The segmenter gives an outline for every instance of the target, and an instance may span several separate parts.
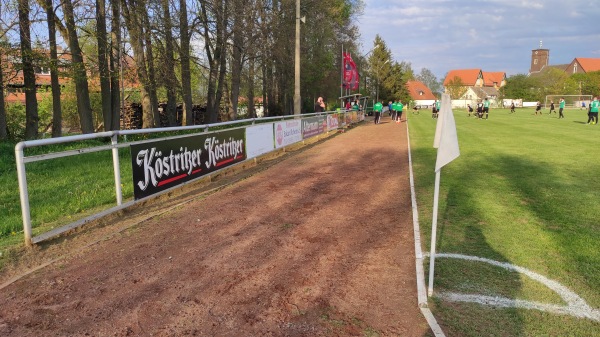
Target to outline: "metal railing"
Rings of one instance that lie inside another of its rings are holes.
[[[258,122],[278,121],[337,113],[333,111],[322,113],[256,118],[193,126],[111,131],[54,138],[19,142],[15,147],[15,153],[25,242],[27,246],[49,239],[86,223],[128,207],[146,198],[123,203],[119,156],[119,148],[142,143],[156,141],[155,139],[119,142],[119,136],[164,133],[179,131],[187,131],[200,130],[204,134],[208,134],[220,131],[220,130],[209,131],[210,128],[228,126],[232,128],[242,128],[254,125]],[[116,206],[94,214],[69,224],[49,231],[32,238],[32,224],[25,164],[40,161],[108,150],[112,151],[112,156],[115,191]],[[28,148],[90,140],[110,137],[112,144],[38,155],[25,156],[24,150]],[[182,186],[180,185],[156,193],[153,197],[166,193]],[[163,140],[173,139],[190,136],[190,134],[159,138]],[[237,127],[238,124],[246,124]]]

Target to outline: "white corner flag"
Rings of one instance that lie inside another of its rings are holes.
[[[436,131],[434,141],[434,148],[438,148],[435,170],[437,172],[444,166],[457,158],[460,154],[455,122],[451,106],[451,100],[448,94],[442,94],[441,110],[438,115],[438,120],[436,126]]]
[[[430,256],[429,275],[428,294],[430,297],[433,293],[433,286],[436,244],[437,221],[438,213],[438,202],[439,196],[440,174],[441,168],[455,159],[460,155],[456,127],[451,105],[450,95],[446,94],[442,94],[441,110],[438,114],[438,118],[436,126],[436,130],[433,147],[438,149],[435,170],[435,176],[434,197],[432,223],[431,245]]]

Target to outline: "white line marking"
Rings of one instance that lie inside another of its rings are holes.
[[[419,222],[413,173],[408,124],[408,117],[406,120],[406,125],[408,148],[409,172],[413,221],[415,247],[416,267],[417,286],[418,304],[422,313],[427,321],[432,331],[436,337],[445,337],[445,335],[431,311],[428,307],[423,266],[423,255],[421,246]]]
[[[459,254],[444,253],[436,254],[436,258],[452,258],[486,263],[523,274],[534,280],[539,282],[555,292],[566,302],[565,306],[528,301],[522,300],[471,294],[447,293],[438,293],[438,297],[451,301],[466,302],[470,302],[501,307],[515,307],[529,309],[534,309],[559,314],[565,314],[581,318],[586,318],[600,322],[600,311],[589,306],[585,300],[569,289],[559,283],[544,276],[536,273],[528,269],[507,263],[479,257]]]

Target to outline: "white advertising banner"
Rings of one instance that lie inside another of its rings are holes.
[[[274,144],[273,123],[266,123],[264,124],[256,125],[246,128],[246,150],[247,158],[253,158],[269,152],[274,150]]]
[[[294,119],[280,122],[276,122],[274,126],[275,134],[275,147],[278,148],[286,146],[297,142],[302,141],[302,128],[301,119]]]
[[[338,115],[336,114],[332,114],[327,116],[327,131],[336,130],[339,128],[339,122]]]

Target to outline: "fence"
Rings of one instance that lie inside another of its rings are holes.
[[[25,243],[28,246],[51,238],[89,222],[133,205],[151,196],[158,196],[181,186],[222,170],[227,167],[241,163],[261,155],[327,132],[364,120],[364,112],[343,111],[297,115],[247,119],[221,123],[192,126],[149,129],[123,130],[19,142],[15,147],[15,152]],[[112,151],[112,157],[116,205],[79,220],[32,237],[32,225],[25,163],[28,163],[101,151]],[[27,148],[105,138],[110,138],[112,144],[58,152],[53,152],[40,155],[25,156],[24,151]],[[133,167],[137,163],[139,167],[133,168],[134,200],[123,202],[119,148],[130,147]],[[127,141],[127,135],[151,134],[199,130],[199,132],[184,135],[166,136],[162,138],[134,141]],[[119,143],[119,136],[124,136],[125,140]],[[215,127],[220,130],[208,130]]]

